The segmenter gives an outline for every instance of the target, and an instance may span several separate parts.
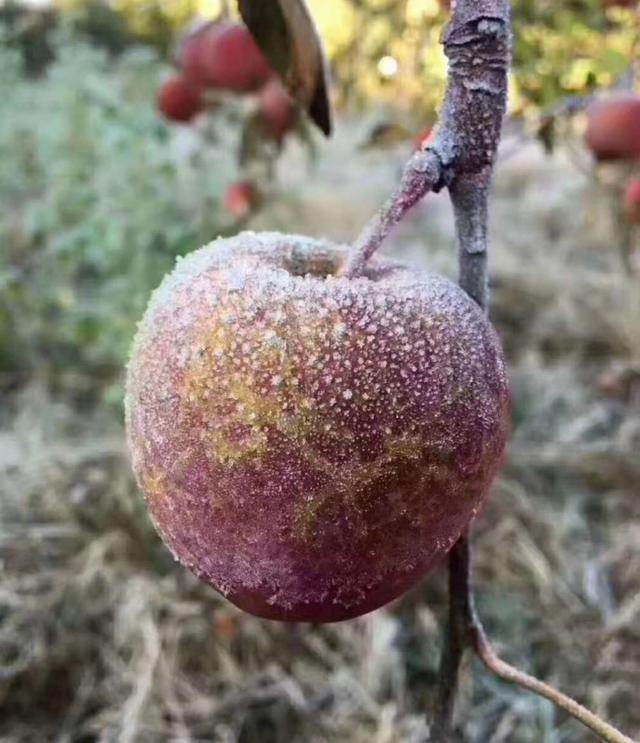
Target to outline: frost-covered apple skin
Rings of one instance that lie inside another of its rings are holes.
[[[394,264],[372,261],[366,276],[352,281],[335,276],[346,257],[346,248],[300,236],[246,233],[216,241],[180,261],[153,296],[138,331],[128,369],[126,405],[127,432],[134,470],[158,531],[177,559],[236,605],[256,615],[278,620],[323,622],[348,619],[376,609],[406,591],[449,550],[481,506],[501,462],[509,429],[510,400],[503,356],[496,333],[484,315],[458,287],[442,277]]]

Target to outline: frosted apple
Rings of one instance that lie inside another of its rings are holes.
[[[510,398],[501,347],[491,324],[461,289],[442,277],[394,263],[372,260],[365,276],[350,280],[339,276],[347,248],[300,236],[246,233],[212,243],[182,260],[152,297],[136,337],[127,375],[126,420],[134,470],[156,527],[176,558],[236,605],[258,616],[279,620],[324,622],[351,618],[380,607],[409,589],[449,550],[481,507],[501,462],[509,427]]]

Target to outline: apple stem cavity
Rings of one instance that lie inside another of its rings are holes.
[[[454,0],[451,21],[443,36],[444,51],[449,61],[448,82],[436,136],[424,144],[408,161],[397,189],[356,239],[341,274],[348,278],[362,277],[369,260],[391,231],[414,205],[430,192],[448,188],[455,216],[459,268],[458,283],[484,311],[488,313],[488,204],[492,175],[506,109],[508,74],[511,58],[511,22],[509,0]],[[568,696],[500,659],[491,645],[475,607],[472,573],[472,550],[469,536],[466,532],[449,552],[449,614],[444,636],[438,687],[430,739],[435,743],[448,743],[454,736],[454,711],[463,660],[467,650],[472,650],[488,669],[501,679],[536,693],[552,702],[608,743],[634,743],[631,739]]]

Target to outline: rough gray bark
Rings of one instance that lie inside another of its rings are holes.
[[[510,59],[510,15],[508,0],[459,0],[454,6],[453,17],[443,37],[444,49],[449,61],[448,83],[439,124],[434,140],[409,160],[397,190],[356,240],[351,259],[343,271],[346,276],[355,277],[362,272],[367,261],[406,212],[429,192],[449,188],[458,227],[461,273],[464,288],[482,305],[486,257],[487,201],[492,171],[499,142],[507,95],[507,75]]]

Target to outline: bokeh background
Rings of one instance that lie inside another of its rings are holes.
[[[255,141],[255,96],[225,95],[187,126],[168,122],[155,109],[156,90],[173,69],[176,40],[193,19],[235,14],[235,4],[206,0],[62,0],[52,4],[0,3],[0,741],[286,743],[426,741],[447,595],[443,566],[396,605],[351,622],[324,626],[275,624],[243,615],[173,562],[153,530],[133,481],[124,444],[122,413],[123,370],[135,326],[152,290],[176,259],[214,238],[245,228],[301,232],[350,242],[394,185],[419,136],[434,122],[447,70],[438,40],[447,16],[436,0],[310,0],[331,59],[336,134],[327,142],[304,121],[280,143]],[[640,737],[640,306],[639,228],[624,215],[623,192],[638,163],[597,164],[583,142],[585,97],[639,86],[633,65],[640,49],[640,5],[609,0],[514,0],[516,43],[509,116],[498,162],[492,207],[492,315],[508,353],[514,394],[514,430],[507,464],[474,531],[479,609],[503,656],[571,693],[635,737]],[[473,663],[460,700],[464,740],[482,743],[576,743],[593,738],[540,698],[501,683]],[[392,235],[384,250],[455,276],[453,225],[446,195],[429,196]],[[253,198],[236,206],[224,194],[234,182],[251,183]]]

